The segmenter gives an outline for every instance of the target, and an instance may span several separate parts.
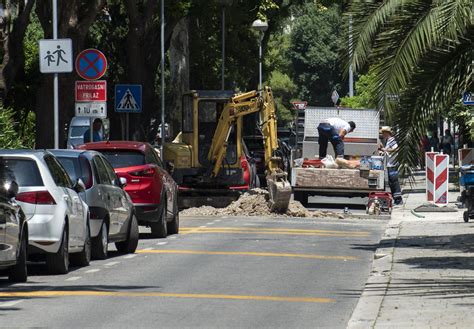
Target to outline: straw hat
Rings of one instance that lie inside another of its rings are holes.
[[[380,131],[381,133],[386,132],[391,133],[389,134],[393,134],[393,132],[390,126],[385,126],[381,127]]]

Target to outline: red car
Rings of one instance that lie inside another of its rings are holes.
[[[127,183],[125,190],[130,196],[135,207],[137,217],[139,225],[151,227],[152,236],[163,238],[170,234],[176,234],[179,230],[178,189],[176,184],[170,174],[166,171],[160,158],[152,146],[148,143],[128,141],[108,141],[106,142],[100,142],[88,143],[78,146],[79,149],[83,149],[99,151],[105,156],[112,165],[117,175],[126,179]]]

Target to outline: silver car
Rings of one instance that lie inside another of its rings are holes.
[[[119,252],[126,253],[135,253],[139,237],[138,224],[133,205],[129,195],[123,189],[126,183],[126,178],[119,179],[107,159],[100,152],[80,150],[51,150],[66,170],[73,181],[80,178],[85,184],[85,191],[80,194],[81,198],[88,204],[90,212],[90,222],[92,242],[92,257],[99,259],[106,259],[108,252],[108,242],[114,242]]]
[[[26,265],[28,240],[28,230],[26,218],[19,205],[16,203],[14,198],[18,192],[18,186],[15,178],[12,172],[7,169],[0,158],[0,270],[6,269],[8,272],[9,280],[13,282],[25,282],[27,279],[27,269]]]
[[[84,184],[79,180],[73,183],[64,169],[56,158],[50,153],[46,151],[26,150],[0,150],[0,159],[5,167],[12,171],[19,187],[19,192],[16,196],[16,201],[21,207],[27,218],[29,233],[29,241],[28,254],[32,256],[38,254],[45,254],[47,266],[50,273],[63,274],[69,272],[69,254],[71,254],[71,262],[76,265],[85,266],[89,264],[91,253],[89,218],[89,210],[87,204],[80,198],[78,193],[84,191]]]

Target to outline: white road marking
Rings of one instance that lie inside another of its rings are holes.
[[[205,228],[207,226],[203,225],[198,227],[202,228]]]
[[[16,301],[4,302],[0,302],[0,309],[2,308],[11,307],[18,304],[22,302],[24,300],[18,300]]]
[[[129,259],[133,258],[137,256],[136,254],[132,254],[128,255],[123,258],[128,259]]]
[[[65,281],[75,281],[81,279],[81,277],[79,276],[74,276],[76,277],[71,277],[66,279]]]
[[[221,222],[221,220],[219,219],[217,219],[213,222]]]
[[[168,242],[159,242],[155,245],[164,245],[168,244]]]
[[[103,265],[105,266],[111,266],[121,263],[117,261],[115,262],[110,262],[106,264]]]
[[[92,269],[85,271],[85,273],[94,273],[100,271],[100,269]]]
[[[143,248],[143,250],[151,250],[154,248],[149,247],[147,248]]]
[[[174,236],[170,236],[172,237],[168,237],[168,239],[175,239],[178,237]]]
[[[210,222],[205,225],[213,225],[215,223],[212,222]]]

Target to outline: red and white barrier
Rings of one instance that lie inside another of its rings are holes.
[[[473,164],[474,162],[474,149],[470,148],[465,148],[463,149],[459,149],[458,151],[459,167],[466,165]]]
[[[427,152],[425,153],[426,175],[426,193],[427,201],[430,202],[434,201],[434,181],[435,173],[434,175],[435,169],[435,156],[439,154],[439,152]]]
[[[434,157],[435,168],[434,173],[434,203],[437,205],[447,205],[448,203],[449,174],[449,155],[443,154],[439,154]]]

